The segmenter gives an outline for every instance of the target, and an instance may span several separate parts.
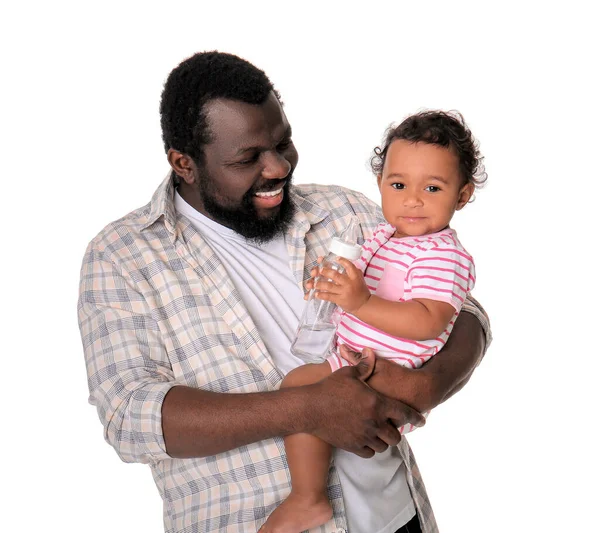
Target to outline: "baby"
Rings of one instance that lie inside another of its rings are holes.
[[[323,363],[304,365],[293,370],[283,379],[282,388],[317,382],[342,366],[357,363],[341,345],[360,352],[367,347],[360,365],[368,365],[367,375],[373,371],[376,354],[412,368],[420,367],[444,346],[467,294],[475,284],[474,260],[464,249],[449,224],[455,211],[462,209],[470,199],[476,186],[482,185],[486,178],[477,145],[460,114],[437,111],[428,111],[409,116],[398,126],[388,130],[382,147],[376,149],[371,162],[381,194],[382,209],[386,222],[378,227],[370,240],[364,243],[362,256],[355,264],[340,257],[345,273],[324,268],[313,282],[317,298],[334,302],[342,309],[342,317],[336,332],[338,350]],[[332,518],[332,509],[327,496],[327,484],[331,447],[316,437],[308,434],[293,434],[284,439],[292,483],[291,494],[271,515],[259,533],[297,533],[317,526]],[[393,391],[377,389],[381,393],[393,397]],[[400,433],[411,431],[413,427],[402,426]]]

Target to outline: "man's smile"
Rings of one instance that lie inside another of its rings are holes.
[[[278,189],[271,191],[258,192],[254,194],[255,204],[257,208],[262,209],[268,209],[276,207],[283,201],[284,196],[283,187],[278,188]]]
[[[266,192],[259,192],[255,193],[256,196],[268,198],[269,197],[273,197],[278,195],[283,191],[283,187],[280,188],[272,191]]]

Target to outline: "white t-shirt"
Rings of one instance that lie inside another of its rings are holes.
[[[202,215],[183,200],[176,191],[175,198],[175,209],[189,220],[218,256],[237,290],[276,366],[285,374],[305,362],[291,354],[290,350],[304,306],[303,293],[293,277],[286,245],[283,236],[261,245],[250,243],[240,235]],[[369,459],[364,459],[343,450],[334,450],[334,458],[340,479],[348,524],[350,533],[392,533],[407,523],[416,513],[408,487],[403,462],[396,447],[390,447],[387,451]]]

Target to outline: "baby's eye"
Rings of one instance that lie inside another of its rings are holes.
[[[392,183],[391,186],[395,189],[396,189],[400,190],[405,188],[405,185],[401,183]]]
[[[431,192],[436,192],[442,189],[438,188],[440,187],[434,186],[428,186],[427,188],[426,186],[426,191]]]

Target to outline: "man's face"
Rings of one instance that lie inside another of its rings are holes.
[[[289,187],[294,169],[298,161],[298,155],[291,138],[291,128],[276,96],[272,92],[263,105],[253,105],[231,100],[219,99],[208,103],[206,107],[207,120],[212,141],[204,147],[204,164],[196,168],[194,184],[184,184],[180,191],[185,200],[204,215],[229,228],[248,239],[260,242],[266,242],[282,232],[291,222],[294,210],[289,197]]]

